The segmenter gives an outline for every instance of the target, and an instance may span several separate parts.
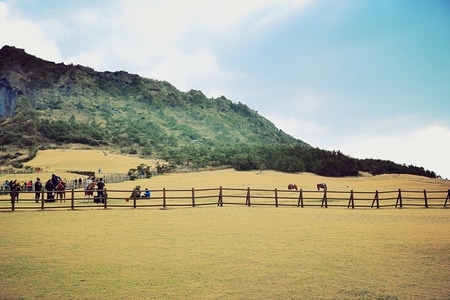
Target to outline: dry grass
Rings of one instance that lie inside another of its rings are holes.
[[[261,171],[239,172],[228,170],[209,172],[167,174],[149,179],[110,185],[109,188],[120,189],[131,189],[137,184],[155,189],[169,188],[173,187],[187,189],[194,187],[198,188],[233,187],[239,188],[244,187],[267,189],[286,189],[288,183],[293,182],[297,184],[299,188],[306,190],[315,190],[317,182],[326,182],[330,190],[356,191],[395,190],[399,189],[406,190],[445,190],[450,189],[450,180],[432,179],[411,175],[389,175],[334,178],[324,177],[308,173],[292,174],[269,171]],[[142,159],[132,156],[119,155],[114,153],[96,150],[81,150],[62,149],[58,150],[51,150],[39,151],[35,159],[26,165],[43,168],[44,172],[40,174],[30,174],[0,175],[0,183],[7,179],[32,180],[38,176],[44,181],[49,178],[53,172],[64,178],[71,180],[79,178],[81,176],[66,171],[81,170],[97,172],[100,167],[104,173],[127,173],[130,168],[134,168],[142,163],[155,167],[158,161],[153,159]]]
[[[40,167],[46,170],[50,173],[63,173],[66,171],[77,171],[84,170],[97,172],[98,168],[102,168],[103,173],[126,173],[130,168],[134,168],[141,163],[147,164],[155,167],[158,160],[150,159],[142,159],[135,156],[121,155],[109,151],[93,150],[58,149],[56,150],[49,150],[39,151],[36,157],[25,165],[36,167]]]
[[[157,210],[153,209],[84,211],[57,211],[1,213],[0,224],[2,228],[0,254],[1,298],[10,299],[92,299],[276,299],[448,299],[450,291],[447,280],[450,242],[448,236],[449,213],[444,209],[367,210],[221,207],[200,208]]]
[[[290,208],[226,206],[221,208],[209,207],[162,209],[130,209],[55,211],[21,211],[0,213],[0,298],[5,299],[278,299],[450,299],[450,289],[448,285],[450,252],[450,241],[448,237],[449,209],[350,209]],[[254,172],[222,171],[166,175],[136,182],[128,182],[112,185],[107,188],[131,188],[137,184],[155,189],[163,188],[241,187],[285,189],[288,182],[295,182],[304,189],[313,189],[317,182],[326,181],[331,189],[356,190],[424,189],[431,190],[450,189],[449,182],[404,175],[349,178],[325,178],[310,174],[286,174],[270,171]],[[98,156],[95,161],[84,166],[82,158],[72,153],[70,157],[78,163],[69,168],[95,170],[101,166],[105,172],[125,172],[136,165],[136,161],[122,165],[120,157],[110,166]],[[69,169],[63,162],[57,164],[56,151],[50,155],[49,174]],[[83,156],[95,156],[84,151]]]

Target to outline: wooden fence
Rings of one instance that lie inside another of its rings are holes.
[[[379,191],[322,191],[304,190],[294,191],[275,189],[228,188],[221,187],[217,188],[177,190],[163,188],[162,190],[152,190],[150,198],[138,197],[134,190],[119,190],[105,189],[103,198],[85,196],[84,189],[75,189],[67,190],[64,199],[56,198],[54,202],[47,201],[47,191],[40,191],[39,200],[35,200],[35,191],[23,191],[16,194],[4,193],[0,198],[0,210],[11,210],[9,211],[32,209],[60,209],[125,208],[145,208],[191,207],[212,205],[222,207],[226,205],[259,206],[290,207],[317,207],[326,208],[330,207],[357,208],[374,208],[378,209],[388,207],[396,208],[413,207],[437,207],[446,208],[450,203],[450,190],[430,191],[423,190],[419,191],[409,190]]]

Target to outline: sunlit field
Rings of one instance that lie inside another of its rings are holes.
[[[449,275],[450,245],[448,230],[450,211],[442,206],[430,208],[365,208],[353,209],[343,208],[224,205],[225,206],[127,208],[95,209],[21,210],[0,212],[0,298],[5,299],[450,299]],[[347,178],[326,178],[310,174],[287,174],[270,171],[236,172],[231,170],[162,175],[148,179],[107,185],[108,189],[132,189],[136,184],[156,190],[164,188],[178,189],[227,187],[261,189],[286,189],[289,182],[295,182],[303,190],[314,190],[317,182],[327,182],[330,191],[435,190],[450,190],[450,182],[405,175],[390,175]],[[103,173],[124,172],[141,162],[136,160],[122,164],[120,155],[110,166],[108,160],[114,155],[101,153],[84,166],[83,158],[98,155],[90,152],[70,152],[70,167],[66,168],[64,158],[58,163],[58,155],[69,151],[40,152],[31,165],[48,165],[47,173],[14,175],[18,179],[40,176],[45,178],[54,173],[64,176],[75,176],[65,170],[79,169],[96,171],[101,166]],[[45,164],[44,154],[50,154],[53,164]],[[0,177],[2,182],[11,175]]]

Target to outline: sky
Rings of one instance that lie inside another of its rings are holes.
[[[181,91],[198,90],[212,98],[223,96],[235,103],[241,102],[271,121],[281,130],[318,148],[339,151],[352,157],[383,159],[397,163],[421,167],[445,178],[450,178],[450,1],[446,0],[205,0],[85,0],[70,1],[49,0],[0,0],[0,46],[7,45],[23,48],[28,53],[50,61],[85,65],[100,71],[125,71],[145,77],[168,82]]]

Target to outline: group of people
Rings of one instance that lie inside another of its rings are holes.
[[[35,191],[34,201],[37,203],[42,200],[49,202],[55,202],[55,198],[65,199],[65,189],[68,181],[55,174],[52,175],[44,184],[38,176],[35,181],[30,180],[26,182],[15,180],[6,180],[4,185],[5,191],[9,191],[11,196],[11,201],[19,202],[19,197],[20,191]],[[90,190],[94,199],[94,203],[104,203],[105,199],[105,184],[102,177],[98,178],[88,176],[84,183],[84,189],[87,196]],[[129,198],[150,198],[151,194],[150,190],[147,188],[142,192],[140,186],[136,186]],[[81,177],[79,180],[75,179],[74,182],[74,186],[80,186],[82,182]],[[94,189],[97,193],[96,197],[93,195]],[[44,191],[46,194],[46,199],[44,199]]]
[[[137,185],[131,194],[129,198],[126,198],[126,201],[129,201],[130,197],[131,199],[136,198],[150,198],[151,194],[150,190],[147,187],[142,193],[141,191],[141,187]]]
[[[105,190],[105,184],[103,180],[101,177],[97,179],[93,177],[90,176],[86,179],[85,184],[85,195],[89,196],[92,195],[94,199],[94,203],[105,203],[105,193],[104,188]],[[94,189],[96,189],[97,195],[95,196],[93,195]]]
[[[32,191],[33,189],[33,181],[31,180],[27,181],[9,180],[5,180],[4,184],[3,185],[3,190],[6,191],[12,191],[15,189],[19,191]],[[12,189],[10,188],[13,187]]]
[[[43,185],[39,177],[37,177],[35,183],[31,180],[27,182],[26,188],[23,187],[22,182],[15,180],[5,181],[4,188],[5,186],[5,190],[10,192],[11,201],[19,202],[19,196],[21,191],[35,191],[35,202],[37,203],[41,200],[41,196],[43,188],[44,187],[47,193],[47,201],[53,202],[55,197],[56,192],[62,199],[66,184],[58,175],[52,174],[52,178],[51,178]]]
[[[61,199],[65,198],[65,191],[67,182],[62,180],[58,175],[52,174],[52,178],[48,179],[44,186],[47,193],[47,202],[54,202],[55,200],[55,195]],[[39,196],[37,192],[36,191],[35,198],[36,196],[35,201],[38,202],[39,200]]]
[[[18,180],[6,180],[4,184],[4,191],[10,191],[11,201],[19,202],[19,196],[21,191],[33,191],[33,183],[31,180],[27,182],[25,186],[24,181],[19,182]],[[39,200],[42,187],[42,185],[39,178],[37,178],[37,180],[34,184],[34,190],[36,191],[36,195],[40,194],[39,195]],[[35,200],[37,196],[35,196]]]
[[[21,188],[20,182],[19,182],[16,180],[9,180],[11,181],[6,180],[4,186],[5,187],[4,190],[6,191],[10,191],[11,201],[15,201],[18,202],[19,200],[19,193],[22,189]]]

